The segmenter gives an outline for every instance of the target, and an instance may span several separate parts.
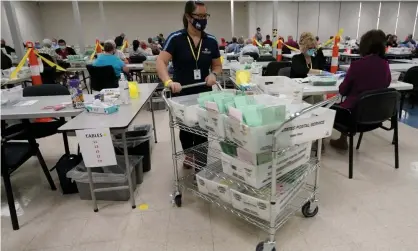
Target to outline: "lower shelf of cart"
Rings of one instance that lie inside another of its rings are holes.
[[[217,198],[217,197],[201,193],[198,189],[197,185],[189,178],[184,178],[179,181],[179,186],[191,192],[195,195],[215,205],[252,224],[262,229],[267,232],[270,230],[270,222],[264,220],[257,217],[236,209],[230,204],[224,202]],[[297,195],[285,208],[278,216],[276,219],[274,229],[276,230],[286,223],[286,221],[308,201],[309,201],[315,196],[316,192],[313,186],[305,184],[300,190]]]

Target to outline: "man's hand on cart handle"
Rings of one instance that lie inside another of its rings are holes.
[[[208,86],[212,86],[216,84],[216,77],[217,77],[215,73],[213,73],[209,74],[206,78],[205,81]]]
[[[181,92],[182,88],[181,84],[177,82],[173,82],[173,81],[169,83],[168,82],[168,87],[171,89],[172,93],[177,93]]]

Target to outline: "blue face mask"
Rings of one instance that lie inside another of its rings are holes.
[[[192,23],[193,27],[200,31],[201,31],[205,30],[207,23],[207,19],[193,19],[191,25]]]
[[[306,53],[307,55],[313,57],[311,56],[315,56],[316,50],[317,49],[309,49]]]

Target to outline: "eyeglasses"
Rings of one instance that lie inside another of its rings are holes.
[[[192,12],[191,16],[196,19],[209,19],[210,15],[211,14],[206,13],[208,14],[193,14]]]

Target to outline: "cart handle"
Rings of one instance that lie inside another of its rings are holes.
[[[162,92],[162,97],[169,109],[171,109],[171,107],[166,96],[167,91],[168,92],[171,92],[171,89],[169,87],[165,87]],[[198,82],[200,83],[195,83],[190,85],[182,86],[182,89],[184,89],[196,87],[203,86],[207,84],[206,82]],[[216,82],[216,86],[221,90],[223,89],[219,82],[217,80]]]
[[[280,126],[275,132],[273,138],[273,152],[277,152],[278,150],[278,146],[277,141],[278,135],[282,130],[287,123],[292,121],[297,118],[311,111],[324,106],[328,108],[337,102],[341,97],[340,95],[337,95],[329,99],[310,106],[303,109],[302,110],[291,115],[290,118],[283,122]]]

